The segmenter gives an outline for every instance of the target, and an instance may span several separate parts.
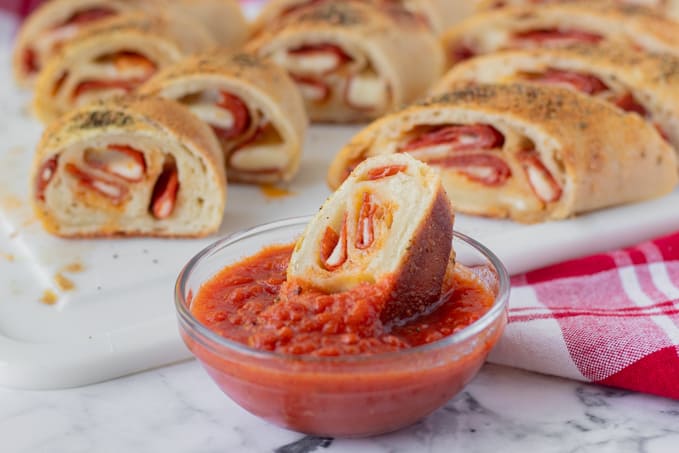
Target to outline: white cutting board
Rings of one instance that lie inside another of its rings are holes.
[[[56,388],[83,385],[166,364],[190,357],[178,334],[173,303],[173,286],[178,272],[188,259],[218,237],[261,223],[294,216],[313,214],[330,192],[324,182],[327,167],[333,155],[358,128],[337,126],[314,126],[308,135],[300,174],[289,187],[293,195],[276,199],[268,198],[258,187],[230,186],[224,222],[218,236],[197,240],[119,239],[101,240],[62,240],[47,235],[35,220],[27,199],[29,166],[42,127],[28,115],[29,94],[15,88],[10,76],[9,50],[6,44],[0,50],[0,278],[0,386],[26,388]],[[458,216],[455,228],[480,240],[498,254],[513,274],[581,255],[610,249],[679,229],[679,192],[657,201],[608,210],[567,221],[528,226],[507,222]],[[63,291],[54,281],[58,273],[74,284],[73,290]],[[41,301],[47,289],[57,296],[57,302],[51,306]]]

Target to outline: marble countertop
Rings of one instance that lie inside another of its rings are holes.
[[[505,452],[530,450],[536,452],[679,452],[679,401],[632,393],[487,364],[470,385],[444,407],[413,426],[388,435],[364,439],[330,439],[309,437],[273,426],[247,413],[220,392],[197,362],[190,361],[90,386],[58,391],[24,391],[0,389],[0,449],[3,453],[152,452],[192,452],[278,452],[283,453],[332,452]]]

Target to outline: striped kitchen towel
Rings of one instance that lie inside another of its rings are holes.
[[[679,232],[629,248],[570,261],[513,277],[509,313],[509,323],[501,342],[491,354],[490,361],[548,374],[679,399]]]

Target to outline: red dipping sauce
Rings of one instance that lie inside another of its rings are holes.
[[[286,282],[286,271],[294,245],[270,247],[235,265],[227,267],[203,285],[192,301],[191,309],[195,317],[212,331],[226,338],[243,343],[253,348],[287,354],[307,354],[315,356],[335,356],[391,352],[436,341],[469,325],[488,311],[494,302],[494,296],[478,282],[455,275],[453,282],[447,282],[453,289],[447,290],[441,301],[431,313],[399,326],[385,326],[380,320],[380,314],[387,300],[390,284],[362,284],[350,291],[328,294]]]
[[[362,285],[343,293],[327,294],[286,281],[286,268],[292,252],[292,245],[268,247],[245,259],[234,263],[234,256],[249,255],[248,250],[257,250],[272,237],[294,237],[301,233],[309,219],[294,219],[262,227],[257,233],[244,232],[241,236],[220,241],[191,260],[178,278],[177,303],[181,333],[186,344],[221,389],[246,410],[275,424],[308,434],[328,436],[365,436],[388,432],[410,425],[445,404],[473,378],[505,328],[508,278],[504,269],[492,254],[470,239],[455,233],[454,245],[458,253],[462,251],[470,267],[458,265],[446,284],[451,288],[431,312],[397,325],[385,325],[380,320],[380,310],[386,299],[386,284]]]

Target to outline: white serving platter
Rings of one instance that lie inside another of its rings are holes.
[[[40,136],[42,126],[29,115],[29,94],[16,89],[10,77],[9,51],[6,45],[0,48],[0,174],[0,386],[39,389],[70,387],[96,382],[185,359],[191,356],[179,338],[173,304],[173,288],[178,271],[190,257],[221,236],[268,221],[314,213],[329,193],[324,181],[327,167],[333,155],[358,128],[341,126],[313,126],[308,135],[300,174],[288,188],[292,194],[279,198],[270,198],[258,187],[230,186],[223,225],[217,236],[198,240],[118,239],[100,240],[64,240],[48,236],[34,219],[28,199],[28,176],[33,150]],[[529,226],[508,222],[457,216],[456,228],[480,240],[500,256],[513,274],[570,258],[621,246],[679,229],[679,191],[660,200],[612,209],[565,221]],[[73,290],[64,290],[55,280],[59,274],[73,283]],[[52,306],[40,301],[51,290],[58,300]]]

